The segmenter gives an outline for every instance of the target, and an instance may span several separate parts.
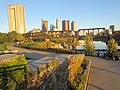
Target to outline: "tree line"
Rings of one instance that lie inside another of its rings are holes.
[[[3,33],[0,32],[0,42],[1,44],[5,42],[9,42],[20,41],[24,41],[25,39],[22,35],[14,31],[13,32]]]

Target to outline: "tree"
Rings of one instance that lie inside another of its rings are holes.
[[[107,51],[109,56],[113,59],[118,49],[118,45],[116,41],[114,40],[116,39],[110,38],[110,40],[108,42]]]
[[[73,49],[75,52],[77,45],[79,45],[82,43],[78,42],[79,41],[75,38],[73,38],[72,43]]]
[[[20,41],[25,41],[25,38],[20,34],[14,31],[10,32],[8,34],[9,41],[17,41],[22,42]]]
[[[83,48],[87,55],[92,55],[93,51],[94,53],[95,48],[95,44],[93,43],[93,39],[91,38],[89,34],[88,33],[84,41],[84,45]]]
[[[0,43],[3,42],[1,43],[5,42],[8,42],[9,41],[6,33],[0,33]]]

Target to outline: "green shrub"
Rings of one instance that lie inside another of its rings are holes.
[[[29,42],[22,43],[19,45],[28,46],[32,46],[38,43],[39,42],[34,42],[33,41]]]
[[[27,65],[25,68],[24,65],[27,64],[27,60],[26,60],[24,55],[18,55],[10,59],[6,60],[1,60],[0,63],[0,72],[3,72],[1,73],[0,74],[0,88],[3,88],[1,86],[5,84],[3,83],[7,83],[8,89],[9,90],[14,90],[20,88],[20,85],[23,84],[24,80],[25,82],[25,74],[27,74],[29,70],[28,71]],[[2,78],[6,78],[8,80],[6,81],[2,81]],[[5,73],[7,76],[6,77],[1,74]],[[23,66],[18,66],[21,65]],[[6,68],[9,67],[11,68]],[[25,70],[26,67],[26,72]]]
[[[0,51],[7,50],[7,46],[11,44],[11,42],[5,42],[1,44],[0,45]]]

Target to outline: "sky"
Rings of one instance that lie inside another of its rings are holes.
[[[109,28],[110,25],[114,24],[116,29],[119,30],[120,30],[120,0],[0,0],[0,32],[9,32],[8,21],[8,15],[7,6],[13,4],[23,4],[25,8],[25,18],[26,28],[28,32],[34,28],[40,28],[41,30],[41,19],[49,20],[48,21],[49,25],[52,24],[56,25],[55,24],[56,18],[59,18],[62,24],[62,20],[65,20],[76,21],[77,25],[77,29],[83,28],[102,27]],[[61,25],[61,28],[62,30],[62,26]]]

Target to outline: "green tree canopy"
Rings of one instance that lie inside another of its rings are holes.
[[[9,41],[16,41],[14,40],[19,41],[24,41],[25,39],[22,35],[14,31],[13,32],[9,32],[8,35]]]
[[[8,38],[7,34],[5,33],[0,33],[0,42],[8,42],[9,41]]]
[[[41,48],[50,48],[54,43],[50,41],[42,41],[44,42],[37,43],[33,45],[34,47]]]

